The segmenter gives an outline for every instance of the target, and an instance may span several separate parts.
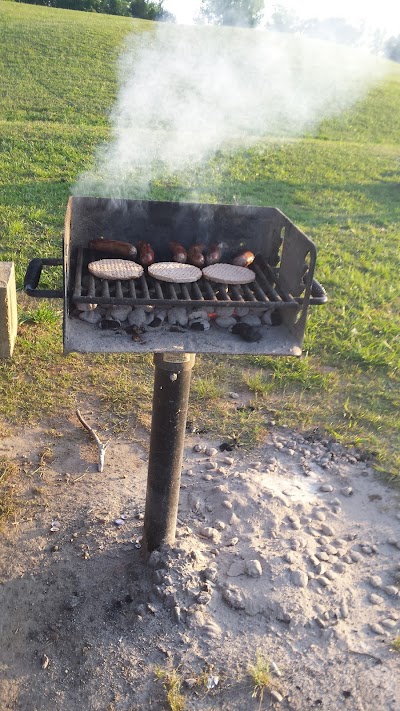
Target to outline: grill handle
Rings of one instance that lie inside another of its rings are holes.
[[[313,278],[311,288],[310,298],[309,301],[309,305],[320,305],[324,304],[328,301],[328,297],[324,288],[315,278]],[[304,303],[304,299],[305,298],[301,297],[296,298],[297,303],[302,304]]]
[[[37,289],[40,279],[43,266],[63,266],[63,259],[59,258],[34,258],[28,265],[24,280],[24,290],[30,297],[43,298],[63,298],[64,294],[62,289]]]

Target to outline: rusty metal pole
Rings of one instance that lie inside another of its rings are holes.
[[[155,370],[152,418],[143,540],[144,550],[150,552],[159,548],[164,544],[173,544],[175,537],[184,442],[191,375],[195,360],[195,354],[177,353],[154,353]]]

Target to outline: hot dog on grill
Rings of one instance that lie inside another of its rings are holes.
[[[189,263],[199,268],[203,267],[205,262],[204,254],[203,256],[202,251],[204,246],[196,244],[190,247],[187,254]]]
[[[255,255],[250,251],[246,251],[234,257],[233,263],[234,265],[244,267],[248,267],[254,260],[255,259]]]
[[[186,263],[187,259],[187,253],[185,249],[181,244],[176,241],[172,241],[168,244],[173,254],[173,261],[180,263]]]
[[[89,247],[98,251],[112,253],[121,257],[125,257],[133,260],[137,254],[137,250],[135,246],[129,243],[124,241],[110,240],[102,238],[92,239],[89,243]]]
[[[214,264],[219,262],[221,258],[221,249],[218,245],[212,244],[209,248],[207,252],[205,260],[207,266]]]
[[[143,242],[145,241],[141,241],[137,243],[139,255],[139,260],[143,266],[149,266],[154,263],[154,252],[149,243]]]

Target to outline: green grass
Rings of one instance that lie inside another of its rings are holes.
[[[326,287],[331,301],[325,306],[311,310],[302,359],[232,358],[200,356],[194,369],[190,416],[197,426],[226,437],[233,434],[248,444],[262,438],[269,417],[302,430],[317,426],[343,441],[361,446],[376,457],[377,466],[394,475],[400,468],[399,368],[400,360],[399,198],[400,68],[392,64],[386,78],[361,101],[340,116],[322,122],[312,134],[293,140],[261,139],[252,147],[221,151],[206,164],[152,181],[150,199],[238,202],[279,207],[318,244],[317,277]],[[116,59],[129,33],[153,32],[153,23],[0,1],[0,75],[0,260],[15,261],[18,289],[22,286],[24,271],[32,255],[60,256],[64,213],[70,189],[81,172],[91,168],[96,147],[106,141],[109,134],[108,115],[117,93]],[[119,432],[126,426],[131,415],[141,424],[149,426],[153,370],[151,356],[62,356],[60,302],[36,304],[20,296],[20,330],[13,361],[0,363],[0,417],[11,422],[38,421],[45,415],[67,416],[80,402],[98,392],[105,418]],[[252,409],[238,411],[224,393],[240,389],[252,395]],[[53,286],[60,278],[60,270],[44,271],[43,286]]]

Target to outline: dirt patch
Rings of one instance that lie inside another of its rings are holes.
[[[198,435],[188,437],[183,469],[176,545],[144,559],[141,543],[147,470],[147,436],[137,431],[133,439],[111,439],[103,475],[97,472],[95,446],[74,417],[46,428],[27,429],[1,439],[0,454],[20,463],[21,475],[15,486],[19,514],[5,525],[0,542],[1,708],[19,711],[75,711],[83,709],[118,711],[168,708],[162,683],[154,678],[156,669],[178,668],[187,709],[258,709],[248,669],[259,654],[269,661],[274,694],[266,689],[262,708],[276,707],[297,711],[351,709],[356,710],[399,709],[398,656],[389,645],[400,633],[400,494],[379,480],[368,464],[335,443],[274,427],[258,450],[219,451],[220,441],[211,442]]]

